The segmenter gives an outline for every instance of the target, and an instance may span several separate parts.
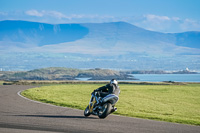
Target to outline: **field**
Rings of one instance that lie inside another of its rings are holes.
[[[124,84],[120,84],[121,93],[119,96],[119,101],[116,106],[118,110],[115,114],[126,116],[135,117],[165,121],[179,123],[196,125],[200,125],[200,84],[175,85],[144,85]],[[84,110],[89,102],[91,95],[90,95],[93,90],[106,84],[66,84],[63,85],[44,86],[23,91],[21,94],[31,99],[60,106],[75,108],[79,109]]]
[[[3,85],[4,81],[1,81],[0,79],[0,85]]]

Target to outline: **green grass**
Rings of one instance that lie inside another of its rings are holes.
[[[179,123],[196,125],[200,125],[200,84],[176,85],[138,85],[124,84],[120,84],[121,93],[119,96],[119,101],[116,106],[118,110],[115,114],[133,117],[137,117],[141,118],[172,122]],[[65,84],[67,85],[44,86],[23,91],[21,94],[29,98],[47,103],[63,106],[75,108],[84,110],[89,102],[91,95],[90,95],[93,90],[105,84]]]
[[[4,81],[0,81],[0,85],[3,85]]]

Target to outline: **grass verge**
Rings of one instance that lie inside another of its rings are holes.
[[[119,101],[116,106],[118,110],[115,114],[133,117],[137,117],[141,118],[158,120],[163,121],[179,123],[196,125],[200,125],[200,84],[176,85],[142,85],[124,84],[120,84],[121,93],[119,97]],[[60,106],[75,108],[79,109],[84,110],[88,103],[90,99],[91,95],[90,95],[93,90],[105,84],[64,84],[66,85],[44,86],[40,87],[26,90],[22,92],[22,95],[34,100],[35,100]]]
[[[0,81],[0,85],[3,85],[4,81]]]

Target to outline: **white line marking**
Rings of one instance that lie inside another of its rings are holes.
[[[19,96],[27,100],[31,101],[31,102],[34,102],[39,104],[44,104],[44,105],[52,106],[52,107],[64,108],[64,109],[67,109],[68,108],[68,109],[77,110],[77,111],[84,111],[79,109],[70,108],[70,107],[62,107],[62,106],[52,105],[53,104],[43,103],[43,102],[39,102],[39,101],[32,100],[21,95],[21,93],[23,90],[19,91],[19,92],[17,92],[18,96]],[[142,119],[142,118],[138,118],[137,117],[135,118],[135,117],[122,116],[123,115],[109,114],[113,116],[117,116],[117,117],[133,118],[133,119]],[[145,120],[149,120],[149,119],[145,119]],[[144,119],[143,120],[144,120]]]
[[[68,107],[64,107],[51,104],[41,102],[33,100],[32,100],[21,95],[22,90],[18,92],[17,91],[18,96],[22,97],[23,98],[32,102],[39,103],[37,104],[42,104],[55,107],[63,108],[67,109],[65,108],[70,108]],[[83,110],[71,108],[70,109],[81,111]]]
[[[22,91],[17,92],[18,96],[22,97],[23,98],[32,102],[39,103],[37,104],[42,104],[55,107],[62,108],[66,109],[67,108],[74,110],[80,111],[84,111],[83,110],[71,108],[69,107],[64,107],[50,104],[37,101],[33,100],[32,100],[21,95],[21,92],[24,90],[20,90]],[[126,118],[128,117],[126,116],[122,116],[114,114],[109,114],[111,115],[120,117],[124,117]],[[133,117],[129,117],[127,118],[132,118]]]

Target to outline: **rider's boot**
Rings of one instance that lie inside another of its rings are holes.
[[[116,107],[113,107],[111,111],[112,114],[114,112],[118,110],[117,109]]]

